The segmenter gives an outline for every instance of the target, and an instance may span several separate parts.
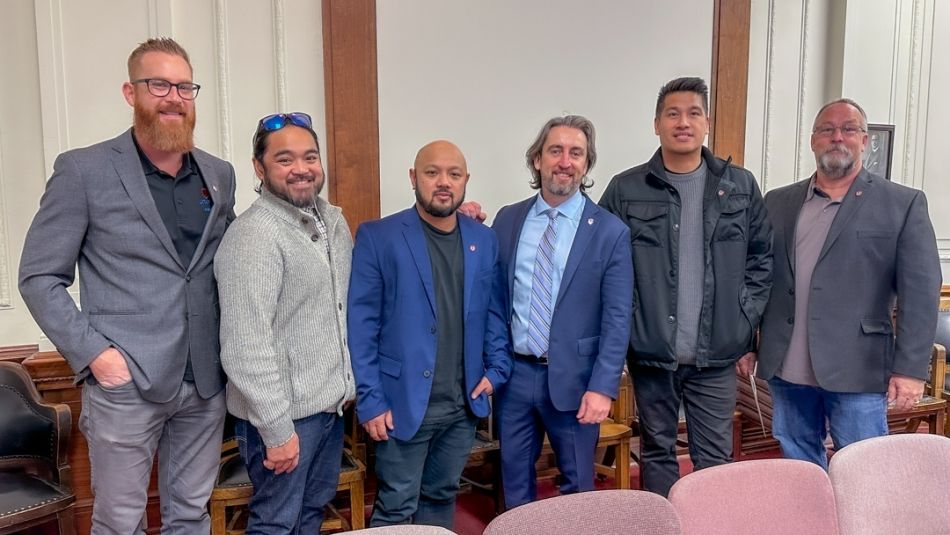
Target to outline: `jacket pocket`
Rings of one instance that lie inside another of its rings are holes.
[[[747,219],[746,212],[750,204],[750,196],[747,194],[733,194],[722,202],[720,210],[720,216],[713,235],[713,241],[745,241],[746,237]]]
[[[665,235],[668,223],[669,205],[659,203],[630,203],[626,209],[627,222],[631,232],[631,243],[635,246],[642,246],[657,247],[661,245],[661,236]]]
[[[857,239],[890,239],[896,237],[896,231],[886,230],[857,230]]]
[[[893,331],[891,322],[889,320],[879,319],[861,319],[861,326],[863,334],[879,334],[890,335]]]
[[[394,378],[398,378],[401,374],[402,363],[392,358],[382,354],[378,354],[379,366],[381,372]]]
[[[577,343],[578,350],[578,355],[582,357],[592,357],[597,354],[599,347],[600,336],[579,339]]]

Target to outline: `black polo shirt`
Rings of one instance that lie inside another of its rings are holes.
[[[190,264],[202,236],[213,203],[198,166],[190,152],[183,156],[181,167],[175,177],[157,168],[148,158],[139,146],[133,134],[133,140],[138,153],[152,198],[183,265],[187,269]],[[194,380],[191,358],[189,353],[183,380],[191,382]]]
[[[181,167],[175,177],[157,168],[134,141],[153,200],[183,265],[187,268],[190,264],[203,233],[213,202],[193,156],[190,152],[184,155]]]

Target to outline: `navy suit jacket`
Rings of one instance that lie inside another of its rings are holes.
[[[616,398],[627,351],[632,313],[633,289],[633,270],[629,229],[620,219],[598,206],[584,195],[585,206],[567,261],[552,315],[549,343],[549,392],[555,408],[561,411],[577,410],[585,391],[592,391]],[[500,253],[508,273],[508,294],[512,296],[517,251],[522,229],[528,213],[536,200],[535,196],[518,203],[501,208],[492,225],[499,239]],[[512,310],[509,304],[507,319],[510,328]]]
[[[352,364],[357,384],[357,411],[360,422],[366,422],[388,410],[392,411],[394,430],[389,434],[406,441],[415,435],[426,411],[434,377],[437,344],[436,303],[430,259],[420,216],[414,207],[379,220],[362,224],[356,234],[348,299],[348,335]],[[496,389],[507,380],[511,370],[510,343],[505,317],[506,291],[503,266],[499,260],[497,240],[491,230],[460,214],[458,220],[464,256],[464,378],[466,399],[472,412],[481,418],[490,413],[489,397],[484,393],[473,401],[469,395],[484,375]]]

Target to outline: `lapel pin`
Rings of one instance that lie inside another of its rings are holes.
[[[587,221],[588,226],[589,225],[593,225],[594,221],[594,219],[593,218],[589,218]]]
[[[718,196],[722,197],[724,194],[725,193],[724,190],[720,190],[722,189],[718,190]]]
[[[212,189],[217,192],[218,190],[218,189],[217,185],[212,185]]]
[[[859,191],[856,191],[855,195],[857,196],[861,196],[863,193],[863,191],[861,190],[857,190]]]
[[[475,252],[476,250],[476,246],[473,244],[469,246],[469,250],[472,252]]]

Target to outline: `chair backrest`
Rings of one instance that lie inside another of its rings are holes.
[[[950,347],[950,310],[940,310],[938,313],[938,321],[935,336],[935,343],[943,346],[946,348]]]
[[[56,411],[43,405],[29,376],[19,364],[0,362],[0,440],[0,461],[39,458],[55,465],[57,458],[57,422]]]
[[[418,525],[395,525],[357,530],[350,533],[357,533],[371,535],[453,535],[453,532],[441,527],[436,526]]]
[[[784,459],[764,459],[738,462],[696,471],[680,479],[670,490],[670,499],[680,517],[684,534],[729,535],[748,533],[830,535],[837,534],[834,494],[827,474],[818,466],[808,462]]]
[[[950,439],[937,435],[911,433],[878,437],[854,443],[835,453],[830,462],[829,472],[835,494],[841,535],[881,533],[950,533],[950,508],[947,504],[947,491],[950,487]]]
[[[679,520],[676,512],[668,501],[659,495],[643,491],[631,490],[603,490],[554,497],[526,504],[508,511],[495,518],[485,529],[484,535],[549,535],[561,533],[568,534],[629,535],[675,535],[681,533]]]

